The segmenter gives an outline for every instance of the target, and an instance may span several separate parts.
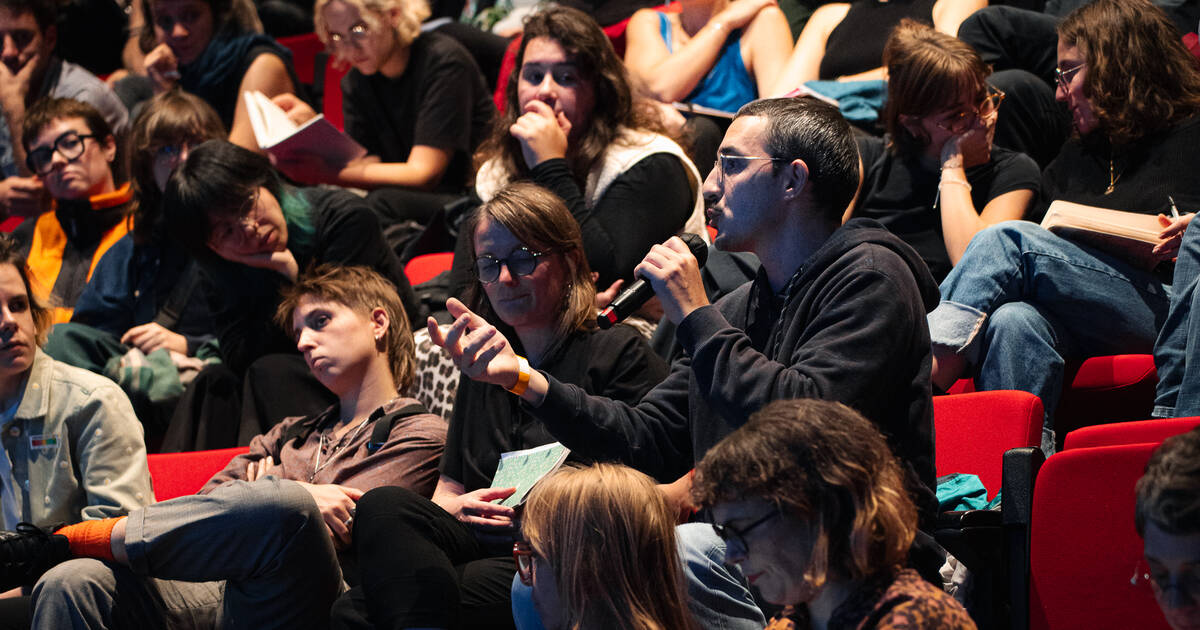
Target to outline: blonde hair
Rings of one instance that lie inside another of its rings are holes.
[[[323,15],[323,9],[332,2],[339,1],[358,9],[362,19],[371,29],[380,29],[384,23],[378,16],[387,16],[396,9],[395,21],[390,26],[396,33],[398,46],[409,47],[420,33],[422,22],[432,14],[425,0],[316,0],[314,7],[314,29],[320,40],[328,47],[330,46],[328,26]]]
[[[651,477],[621,465],[603,463],[584,468],[566,468],[543,480],[531,493],[524,507],[522,533],[536,554],[552,567],[566,625],[570,629],[684,630],[695,627],[686,605],[686,596],[675,538],[675,517]]]

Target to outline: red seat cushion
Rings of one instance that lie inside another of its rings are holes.
[[[331,55],[326,62],[324,77],[322,97],[322,113],[338,130],[344,130],[343,103],[343,95],[341,87],[341,80],[349,69],[335,63],[335,58]]]
[[[161,501],[177,497],[197,493],[212,476],[226,467],[233,458],[248,451],[248,447],[236,447],[232,448],[179,453],[151,454],[147,458],[156,500]]]
[[[934,397],[934,406],[936,467],[938,476],[956,473],[977,474],[992,497],[1001,488],[1003,452],[1013,448],[1036,446],[1040,445],[1043,416],[1042,406],[1038,397],[1026,392],[1001,390]]]
[[[1142,554],[1142,544],[1134,526],[1134,486],[1156,444],[1135,444],[1063,451],[1050,457],[1037,475],[1033,503],[1030,551],[1030,630],[1046,630],[1090,628],[1131,628],[1148,629],[1168,627],[1149,588],[1134,588],[1129,581]]]
[[[1193,417],[1144,420],[1083,427],[1066,435],[1064,450],[1126,444],[1149,443],[1160,443],[1168,437],[1189,431],[1200,424],[1200,416]]]
[[[412,285],[417,285],[432,279],[444,271],[448,271],[451,267],[453,259],[453,252],[440,252],[438,253],[426,254],[415,257],[405,266],[405,273]]]
[[[278,38],[277,42],[292,51],[292,63],[298,78],[304,84],[313,85],[315,78],[315,64],[317,54],[324,50],[324,46],[315,33]]]

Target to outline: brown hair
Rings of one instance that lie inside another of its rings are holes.
[[[11,265],[16,269],[22,280],[27,295],[30,310],[35,327],[35,339],[38,346],[43,346],[52,325],[52,313],[48,308],[38,301],[31,286],[30,275],[25,258],[18,243],[10,236],[6,234],[0,234],[0,265]]]
[[[99,142],[103,142],[107,139],[115,141],[112,128],[102,114],[91,104],[69,98],[44,98],[36,101],[26,112],[22,125],[22,143],[27,152],[43,129],[57,120],[75,118],[82,119],[92,134],[96,135]]]
[[[816,534],[809,567],[804,577],[814,590],[821,588],[831,574],[858,581],[903,564],[916,532],[917,511],[905,488],[901,468],[879,430],[859,413],[840,403],[807,399],[775,401],[752,415],[747,423],[711,448],[695,471],[693,497],[703,506],[758,497],[776,505],[781,512],[811,523]]]
[[[1146,521],[1152,521],[1163,530],[1172,534],[1185,535],[1200,533],[1200,426],[1188,432],[1168,438],[1152,454],[1146,466],[1145,472],[1136,485],[1135,525],[1139,534],[1144,536]]]
[[[387,25],[395,30],[398,46],[409,47],[421,32],[421,24],[431,13],[428,4],[422,0],[316,0],[313,18],[315,32],[326,47],[330,47],[328,26],[323,16],[323,8],[334,1],[341,1],[359,10],[362,20],[373,29],[379,28],[384,22],[378,19],[377,14],[386,17],[394,9],[398,9],[394,23]]]
[[[568,148],[567,161],[576,180],[582,184],[593,165],[601,158],[608,147],[618,140],[622,127],[663,132],[662,123],[646,105],[635,102],[626,68],[608,38],[591,16],[578,10],[565,7],[549,7],[526,18],[513,72],[509,76],[505,92],[506,105],[503,112],[493,118],[493,127],[489,136],[478,149],[475,160],[477,168],[491,159],[497,159],[504,172],[512,174],[511,180],[529,177],[529,169],[524,160],[519,141],[511,136],[510,127],[522,114],[518,99],[518,87],[526,48],[531,41],[540,37],[552,39],[563,48],[569,59],[578,65],[582,81],[590,82],[594,89],[594,104],[588,126],[583,135]]]
[[[923,151],[930,138],[915,137],[900,121],[901,115],[921,117],[946,109],[954,104],[962,93],[976,94],[981,101],[987,94],[986,78],[990,73],[990,69],[971,46],[956,38],[938,31],[928,25],[905,18],[894,28],[884,48],[883,61],[888,73],[888,92],[884,119],[895,150],[901,154],[913,155]]]
[[[1182,44],[1180,33],[1162,9],[1145,0],[1096,0],[1069,13],[1057,27],[1060,43],[1079,48],[1087,64],[1084,79],[1084,92],[1099,121],[1099,127],[1115,145],[1132,142],[1171,125],[1200,111],[1200,70],[1195,59]]]
[[[389,320],[387,331],[379,341],[386,350],[395,385],[399,391],[406,391],[412,384],[415,366],[415,343],[404,308],[393,285],[372,269],[361,266],[342,266],[322,264],[302,274],[295,283],[281,290],[282,300],[276,311],[275,320],[288,334],[293,334],[293,317],[301,299],[309,296],[325,301],[336,302],[368,317],[375,308],[384,308]]]
[[[213,28],[212,37],[215,38],[225,32],[232,34],[253,33],[263,33],[263,28],[255,6],[252,0],[203,0],[209,7],[212,14]],[[155,31],[155,20],[153,10],[154,0],[134,0],[141,3],[143,22],[138,38],[139,47],[143,53],[148,53],[159,43]]]
[[[474,233],[484,217],[501,225],[523,244],[536,251],[551,253],[547,258],[557,257],[565,265],[564,276],[569,285],[563,298],[556,334],[561,338],[577,330],[595,327],[595,288],[584,250],[580,228],[561,199],[546,189],[528,182],[517,182],[503,188],[468,219],[460,230],[467,235],[468,254],[472,262],[471,273],[475,274],[474,262],[477,256]],[[496,323],[495,312],[476,277],[467,292],[466,299],[470,308],[491,322]]]
[[[564,468],[541,482],[531,493],[525,505],[521,532],[536,554],[552,567],[567,627],[573,630],[607,628],[642,630],[685,630],[695,626],[689,613],[675,537],[675,520],[664,496],[649,476],[620,465],[604,463],[585,468]]]
[[[139,243],[149,242],[161,228],[159,219],[163,193],[158,187],[154,177],[153,167],[158,149],[164,146],[178,144],[185,141],[194,146],[206,140],[224,138],[227,134],[218,116],[209,104],[202,99],[180,89],[173,89],[150,100],[134,120],[128,141],[130,150],[132,182],[139,205],[135,213],[134,236]]]

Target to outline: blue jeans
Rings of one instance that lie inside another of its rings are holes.
[[[765,617],[753,600],[739,569],[724,565],[725,544],[716,534],[711,525],[706,523],[689,523],[676,527],[677,545],[687,587],[689,609],[699,627],[708,630],[761,630],[766,624]],[[546,630],[532,602],[532,588],[524,585],[515,575],[512,587],[512,607],[517,630]]]
[[[1140,270],[1114,257],[1058,237],[1031,222],[1007,221],[987,228],[976,235],[961,259],[941,285],[942,302],[928,317],[932,342],[964,357],[980,390],[1013,389],[1030,392],[1041,398],[1046,414],[1042,447],[1053,447],[1053,413],[1060,397],[1064,360],[1114,354],[1151,352],[1160,326],[1166,317],[1172,288],[1151,272]]]
[[[1155,361],[1158,373],[1158,384],[1153,415],[1157,417],[1200,416],[1200,361],[1189,362],[1188,358],[1200,353],[1200,317],[1192,319],[1192,312],[1200,313],[1200,292],[1196,289],[1200,280],[1200,229],[1188,228],[1184,235],[1176,264],[1170,309],[1155,346]]]

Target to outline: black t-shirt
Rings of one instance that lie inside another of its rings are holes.
[[[490,486],[502,452],[536,447],[556,441],[541,421],[529,414],[519,398],[497,386],[477,382],[463,377],[460,382],[440,468],[442,474],[463,484],[467,492]],[[665,378],[668,367],[650,348],[645,339],[631,327],[620,325],[611,329],[576,332],[548,353],[548,357],[537,367],[562,381],[580,386],[589,393],[634,404],[647,392]]]
[[[465,187],[471,172],[471,156],[477,146],[487,136],[495,109],[482,75],[473,58],[458,42],[436,31],[420,34],[412,44],[408,66],[400,77],[391,79],[377,73],[368,77],[353,69],[342,80],[345,132],[386,163],[407,162],[412,146],[423,145],[452,151],[451,160],[436,190],[443,192],[461,192]]]
[[[863,159],[864,177],[862,190],[854,216],[875,219],[915,249],[926,263],[938,283],[947,275],[952,267],[944,241],[940,212],[934,205],[941,173],[923,169],[916,159],[908,159],[896,155],[887,149],[887,140],[874,137],[860,137],[859,148]],[[979,212],[995,197],[1017,190],[1038,190],[1040,173],[1036,163],[1024,154],[993,146],[990,162],[966,169],[973,204]]]

